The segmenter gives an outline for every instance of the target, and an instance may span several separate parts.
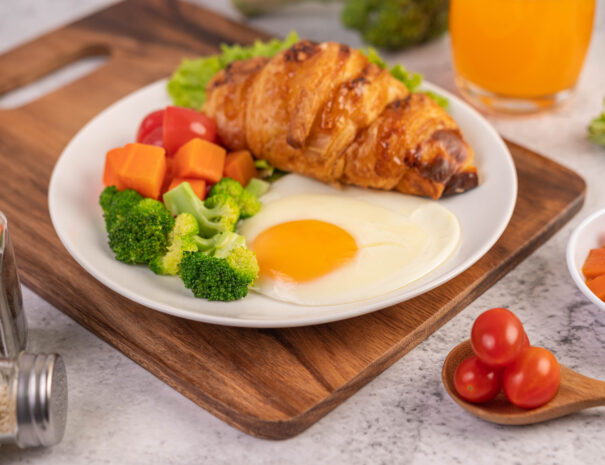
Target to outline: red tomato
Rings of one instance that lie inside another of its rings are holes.
[[[194,138],[200,138],[208,141],[214,143],[217,137],[217,128],[214,121],[198,111],[180,107],[168,106],[165,110],[163,124],[164,129],[163,138],[163,145],[169,155],[173,154],[185,143]]]
[[[474,356],[463,360],[457,368],[454,377],[454,383],[457,393],[465,400],[472,403],[479,403],[488,401],[492,399],[499,393],[502,383],[502,369],[490,367],[480,361],[478,357]]]
[[[140,141],[141,143],[145,144],[158,146],[163,147],[163,126],[157,126],[145,135]]]
[[[533,408],[543,405],[554,397],[558,390],[560,382],[560,367],[554,355],[546,349],[539,347],[529,347],[522,350],[514,362],[505,368],[503,376],[503,389],[510,402],[519,407],[526,408]]]
[[[502,367],[512,362],[518,356],[523,344],[524,330],[520,321],[513,313],[506,309],[502,308],[494,308],[482,313],[474,322],[471,332],[471,342],[475,353],[481,361],[491,366]]]
[[[164,110],[157,110],[147,115],[142,121],[140,125],[137,133],[136,142],[145,143],[144,140],[146,136],[159,127],[161,128],[163,124]],[[158,145],[156,144],[150,144],[153,145]]]
[[[526,332],[524,330],[523,337],[523,338],[521,346],[522,350],[524,348],[530,347],[530,342]]]

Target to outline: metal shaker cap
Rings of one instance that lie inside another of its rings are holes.
[[[61,357],[56,354],[37,354],[21,353],[18,358],[17,403],[17,421],[18,429],[16,439],[17,444],[21,447],[53,446],[62,440],[65,428],[67,411],[67,382],[65,366]]]

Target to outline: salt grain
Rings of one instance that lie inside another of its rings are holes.
[[[0,438],[4,435],[10,435],[14,433],[16,427],[14,406],[11,401],[8,380],[0,368]]]

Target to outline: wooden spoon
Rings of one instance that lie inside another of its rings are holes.
[[[520,425],[537,423],[567,415],[587,408],[605,405],[605,382],[584,376],[560,364],[561,376],[561,381],[559,390],[556,396],[546,404],[540,407],[528,410],[517,407],[510,403],[502,391],[494,400],[480,404],[472,404],[462,399],[457,393],[454,386],[454,373],[459,364],[465,359],[474,355],[470,340],[467,340],[455,347],[448,355],[444,363],[442,371],[442,381],[449,395],[463,408],[482,419],[495,423],[509,425]]]

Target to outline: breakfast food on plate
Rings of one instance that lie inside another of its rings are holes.
[[[369,61],[365,55],[344,45],[328,42],[319,44],[302,40],[271,58],[258,56],[242,61],[235,61],[215,75],[206,88],[206,102],[202,111],[216,121],[220,139],[229,150],[250,150],[256,158],[263,159],[282,170],[300,173],[325,182],[340,182],[436,198],[470,189],[478,184],[472,150],[465,141],[457,124],[433,99],[422,93],[412,93],[386,70]]]
[[[538,407],[548,402],[557,394],[560,383],[560,368],[557,360],[551,352],[541,347],[530,346],[529,340],[520,320],[510,310],[503,308],[494,308],[484,312],[475,320],[471,332],[471,342],[475,356],[463,360],[456,369],[454,376],[454,385],[457,393],[465,400],[472,403],[480,403],[492,400],[503,390],[506,397],[511,403],[519,407],[528,409]]]
[[[370,191],[351,186],[340,189],[292,173],[274,183],[269,193],[263,196],[263,206],[260,212],[239,224],[238,231],[245,237],[250,248],[256,255],[260,270],[259,278],[254,287],[256,291],[275,299],[306,305],[320,305],[341,304],[367,299],[386,294],[419,279],[445,261],[457,247],[460,236],[460,228],[456,217],[444,207],[430,200],[383,191]]]
[[[439,106],[447,100],[434,94],[413,92],[422,79],[398,65],[389,70],[374,50],[362,53],[339,44],[300,41],[292,34],[284,41],[258,42],[249,47],[225,46],[221,55],[184,63],[167,86],[176,103],[206,102],[203,110],[171,106],[149,113],[139,125],[135,142],[108,151],[102,180],[106,187],[100,196],[110,248],[119,261],[147,266],[158,275],[177,275],[196,297],[227,302],[245,297],[249,288],[274,299],[305,305],[333,305],[349,303],[388,294],[418,280],[445,261],[457,248],[461,234],[458,221],[450,211],[428,199],[401,195],[391,190],[435,198],[469,189],[478,183],[472,153],[452,118]],[[337,182],[381,189],[373,191],[352,186],[337,188]],[[318,179],[286,173],[292,171]]]

